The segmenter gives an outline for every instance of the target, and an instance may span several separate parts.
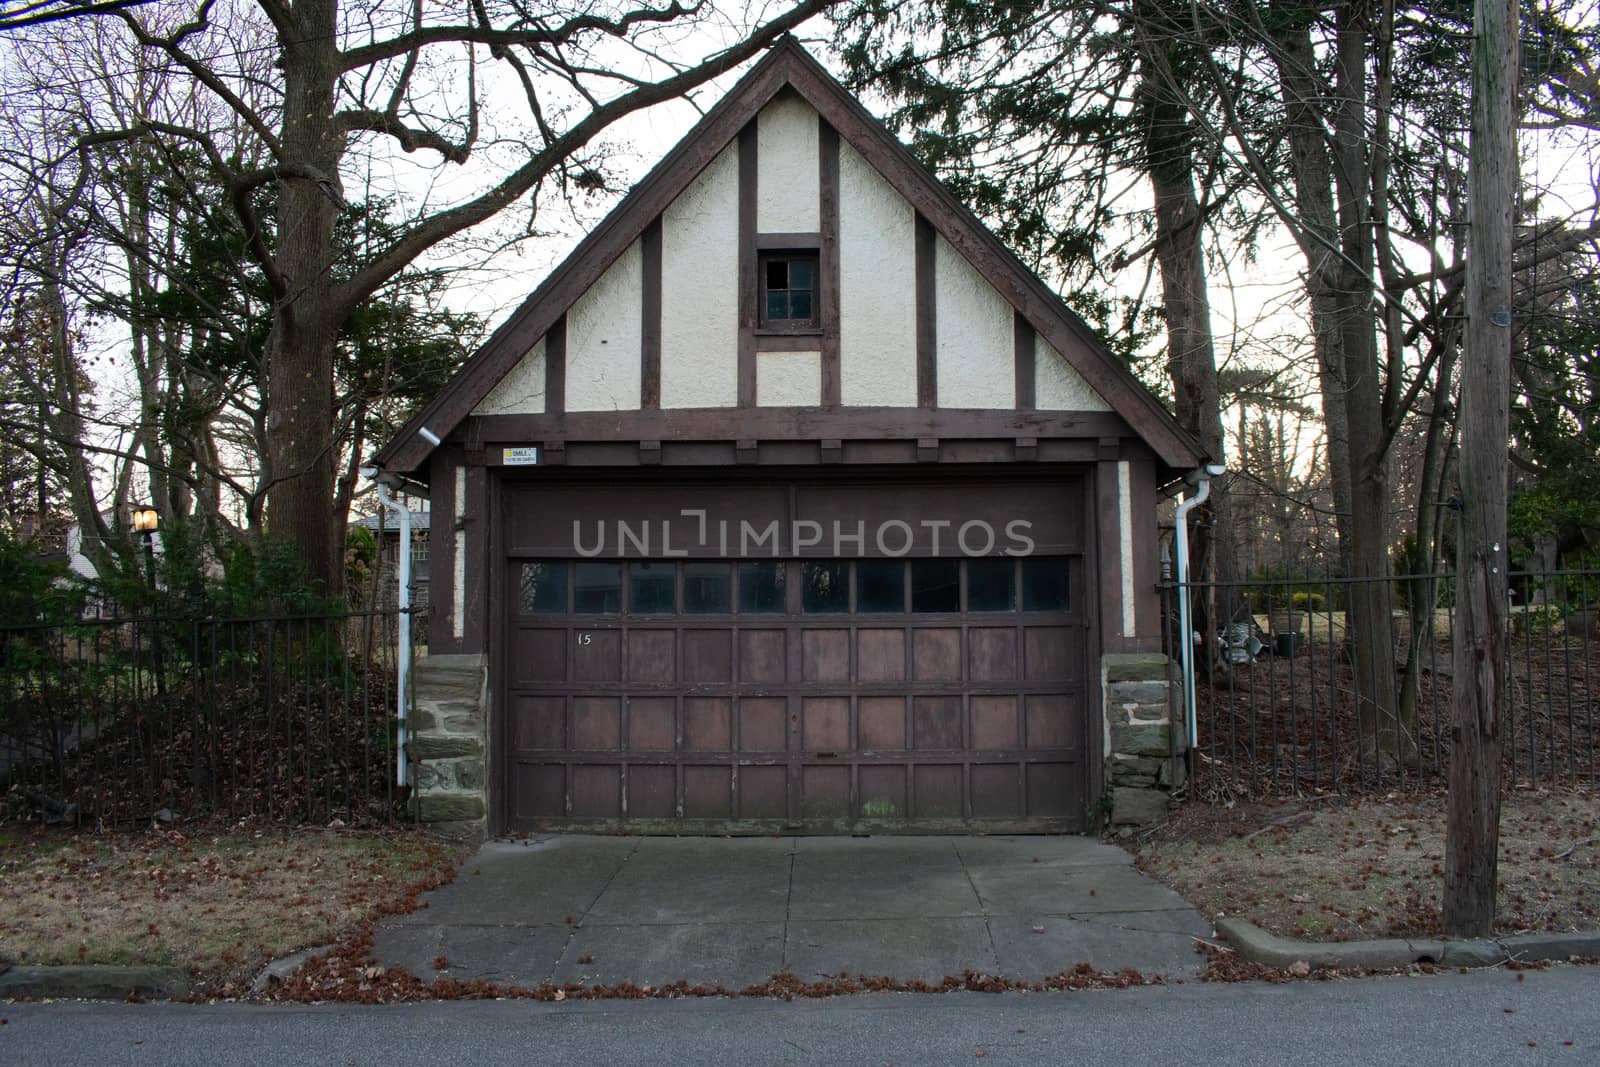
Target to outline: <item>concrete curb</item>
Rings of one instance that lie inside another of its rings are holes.
[[[1389,969],[1424,962],[1448,966],[1494,966],[1508,961],[1533,962],[1564,960],[1575,957],[1600,958],[1600,932],[1519,935],[1497,940],[1386,939],[1342,942],[1310,942],[1280,938],[1239,917],[1228,917],[1217,920],[1216,930],[1247,960],[1280,969],[1301,961],[1315,967]]]
[[[335,946],[330,944],[310,947],[269,962],[253,980],[250,991],[251,996],[260,997],[270,990],[273,986],[286,981],[303,965],[313,957],[330,952]]]
[[[189,976],[179,967],[148,965],[68,965],[64,966],[13,966],[0,974],[0,998],[127,999],[130,995],[150,999],[173,999],[187,995],[190,990]]]

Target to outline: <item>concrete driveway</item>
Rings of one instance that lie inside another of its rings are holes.
[[[1025,980],[1039,979],[1086,962],[1097,969],[1183,976],[1201,968],[1192,938],[1212,936],[1212,927],[1179,896],[1137,872],[1123,849],[1080,837],[638,838],[556,835],[523,841],[491,841],[465,862],[455,882],[427,895],[421,910],[386,922],[376,934],[378,960],[428,979],[436,975],[522,985],[560,982],[660,984],[676,980],[741,987],[787,971],[809,980],[840,972],[933,981],[968,969]]]

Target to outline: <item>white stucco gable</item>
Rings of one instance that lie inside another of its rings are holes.
[[[754,235],[740,233],[741,154],[737,140],[722,150],[660,214],[659,404],[664,408],[712,408],[738,405],[741,278],[741,242],[752,237],[764,248],[779,239],[820,245],[824,211],[822,120],[816,108],[796,94],[783,92],[759,110],[754,125]],[[817,295],[824,317],[836,324],[840,405],[913,408],[918,402],[917,210],[860,152],[836,141],[837,289]],[[949,240],[938,234],[932,247],[936,406],[969,409],[1008,409],[1017,406],[1015,312],[1011,304]],[[630,410],[640,408],[645,278],[641,241],[635,240],[567,311],[563,411]],[[809,347],[800,339],[773,348],[763,333],[755,339],[754,405],[792,407],[822,405],[825,352],[820,327]],[[1042,410],[1108,411],[1110,406],[1054,347],[1042,338],[1035,340],[1035,406]],[[545,347],[541,340],[476,407],[475,415],[529,414],[547,411],[544,383]]]

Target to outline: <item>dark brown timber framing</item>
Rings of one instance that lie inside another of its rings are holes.
[[[739,291],[738,302],[737,400],[739,407],[753,407],[756,402],[756,355],[755,334],[758,316],[756,296],[758,290],[756,236],[756,221],[759,167],[757,123],[752,119],[738,133],[738,202],[737,206]]]
[[[937,406],[937,352],[936,263],[936,235],[933,225],[919,212],[915,219],[914,251],[917,388],[918,407],[933,408]]]
[[[1036,407],[1035,344],[1035,331],[1022,313],[1018,312],[1014,316],[1015,400],[1018,410],[1032,410]]]
[[[566,317],[563,313],[555,321],[546,336],[545,351],[546,382],[545,409],[548,414],[562,414],[565,410],[566,346],[567,339]]]
[[[662,304],[662,220],[658,215],[645,229],[641,237],[642,270],[641,377],[641,407],[645,409],[660,408]]]
[[[1201,448],[1074,313],[941,184],[795,41],[780,42],[621,203],[472,358],[450,384],[377,454],[377,464],[395,472],[417,471],[433,448],[419,431],[425,427],[441,437],[449,435],[520,358],[601,275],[785,85],[793,87],[851,147],[860,153],[958,253],[964,256],[1152,447],[1165,469],[1191,469],[1204,459]]]
[[[821,355],[821,399],[824,407],[838,407],[841,402],[840,357],[840,267],[839,244],[840,196],[839,141],[837,130],[819,117],[819,168],[821,247],[820,293],[823,328]]]
[[[1134,436],[1123,417],[1111,412],[1018,411],[999,409],[930,409],[854,407],[831,410],[809,407],[765,407],[757,409],[724,408],[668,409],[640,412],[584,412],[475,416],[471,420],[487,443],[526,441],[609,441],[613,442],[854,440],[1077,438],[1094,441]]]

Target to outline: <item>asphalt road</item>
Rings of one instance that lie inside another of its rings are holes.
[[[1209,985],[1053,994],[879,995],[796,1002],[725,1000],[572,1003],[464,1002],[385,1007],[190,1006],[69,1003],[0,1005],[0,1064],[222,1064],[281,1065],[332,1064],[601,1064],[971,1064],[975,1063],[1124,1064],[1452,1064],[1600,1063],[1600,969],[1560,967],[1547,972],[1505,972],[1323,983]]]

